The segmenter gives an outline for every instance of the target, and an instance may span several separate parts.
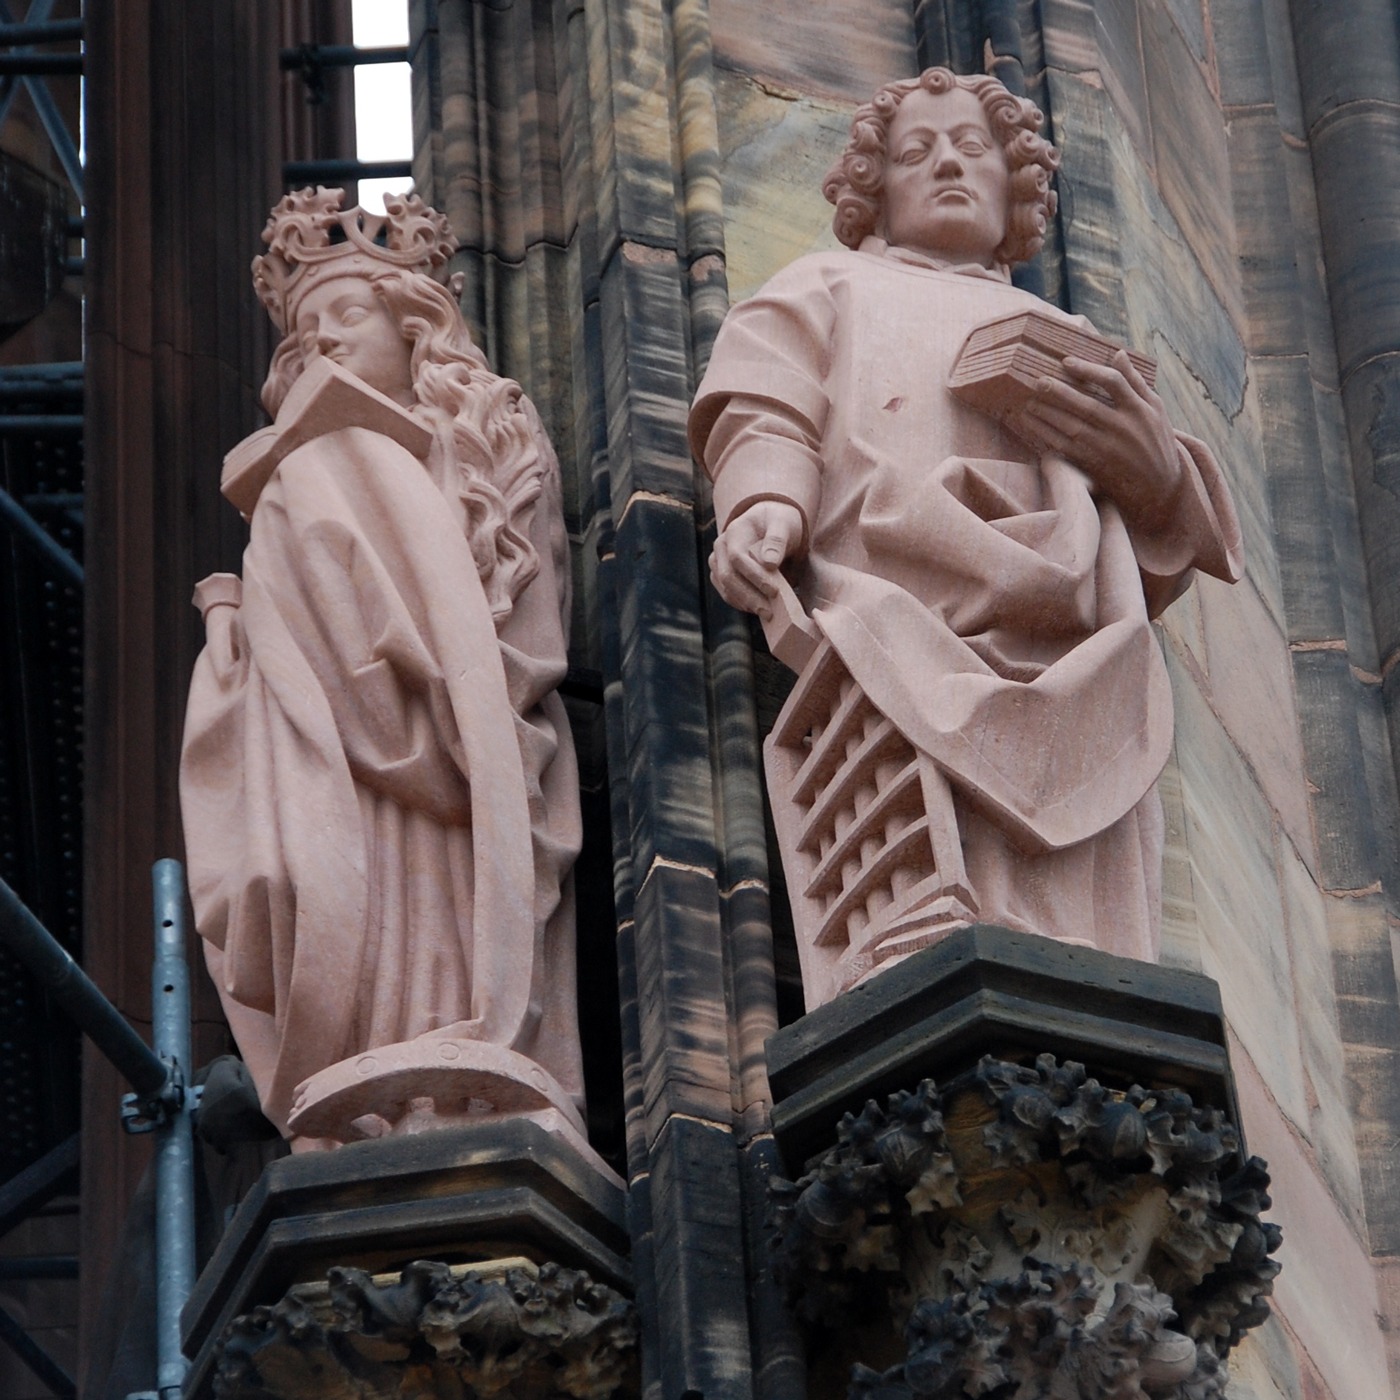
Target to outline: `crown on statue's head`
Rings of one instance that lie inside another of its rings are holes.
[[[335,277],[371,275],[392,268],[432,275],[445,265],[458,245],[445,216],[425,204],[417,195],[385,195],[386,214],[377,216],[358,207],[343,210],[344,190],[321,187],[288,193],[274,208],[262,235],[269,252],[252,260],[254,286],[278,329],[285,333],[295,320],[296,304],[311,287]]]

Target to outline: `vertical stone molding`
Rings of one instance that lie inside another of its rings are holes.
[[[419,190],[447,213],[462,244],[452,267],[464,275],[463,309],[500,372],[517,376],[538,405],[560,454],[575,574],[572,676],[595,681],[603,706],[570,702],[584,787],[585,830],[611,831],[611,850],[585,848],[580,864],[580,989],[589,1005],[588,977],[616,977],[621,999],[621,1065],[625,1099],[611,1121],[589,1122],[595,1136],[625,1121],[629,1216],[643,1344],[643,1386],[653,1393],[746,1396],[796,1365],[790,1325],[762,1271],[763,1182],[777,1163],[768,1126],[763,1041],[776,1028],[765,842],[748,625],[705,588],[703,561],[712,511],[685,444],[685,414],[728,300],[709,5],[699,0],[506,0],[486,6],[457,0],[414,0],[410,12]],[[589,902],[582,889],[591,868],[606,869],[612,888]],[[585,1034],[591,1114],[596,1100]]]

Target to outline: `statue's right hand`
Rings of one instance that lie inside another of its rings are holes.
[[[220,573],[207,577],[196,586],[193,601],[202,614],[206,632],[206,649],[216,675],[225,682],[241,679],[247,663],[246,650],[239,611],[242,599],[242,580],[236,575]]]
[[[710,560],[711,577],[717,591],[732,606],[751,613],[766,614],[770,609],[781,565],[797,548],[803,538],[804,522],[801,511],[789,501],[765,499],[756,502],[733,518],[719,535]]]
[[[215,672],[223,681],[238,678],[246,668],[246,650],[243,639],[241,621],[236,607],[225,605],[215,605],[205,614],[206,644]]]

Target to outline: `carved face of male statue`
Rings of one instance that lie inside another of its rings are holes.
[[[303,356],[308,366],[318,356],[323,356],[399,403],[407,405],[414,403],[410,343],[368,279],[360,276],[335,277],[309,290],[296,308],[295,326]]]
[[[889,244],[946,260],[993,265],[993,255],[1006,236],[1010,174],[1005,152],[991,132],[982,103],[972,91],[957,88],[937,95],[922,89],[908,94],[899,105],[889,129],[883,188],[883,233]]]

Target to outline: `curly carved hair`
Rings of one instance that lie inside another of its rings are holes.
[[[857,109],[852,121],[847,147],[825,177],[821,191],[836,208],[832,227],[843,245],[856,249],[864,238],[877,230],[881,217],[888,134],[897,109],[906,96],[920,89],[938,96],[960,87],[973,93],[982,105],[992,134],[1003,146],[1010,172],[1008,225],[1005,237],[994,254],[997,262],[1009,266],[1030,260],[1040,249],[1059,200],[1049,184],[1059,164],[1059,152],[1038,133],[1045,119],[1033,102],[1013,95],[998,79],[984,75],[963,76],[935,66],[915,78],[890,83]]]
[[[428,276],[409,271],[389,270],[371,277],[372,288],[402,329],[410,347],[415,412],[429,420],[457,468],[459,493],[467,513],[467,536],[498,628],[505,622],[521,592],[537,574],[541,563],[529,538],[530,522],[548,467],[538,423],[517,381],[494,374],[471,338],[452,293]],[[304,365],[300,339],[294,328],[277,347],[262,392],[262,405],[273,419]]]

